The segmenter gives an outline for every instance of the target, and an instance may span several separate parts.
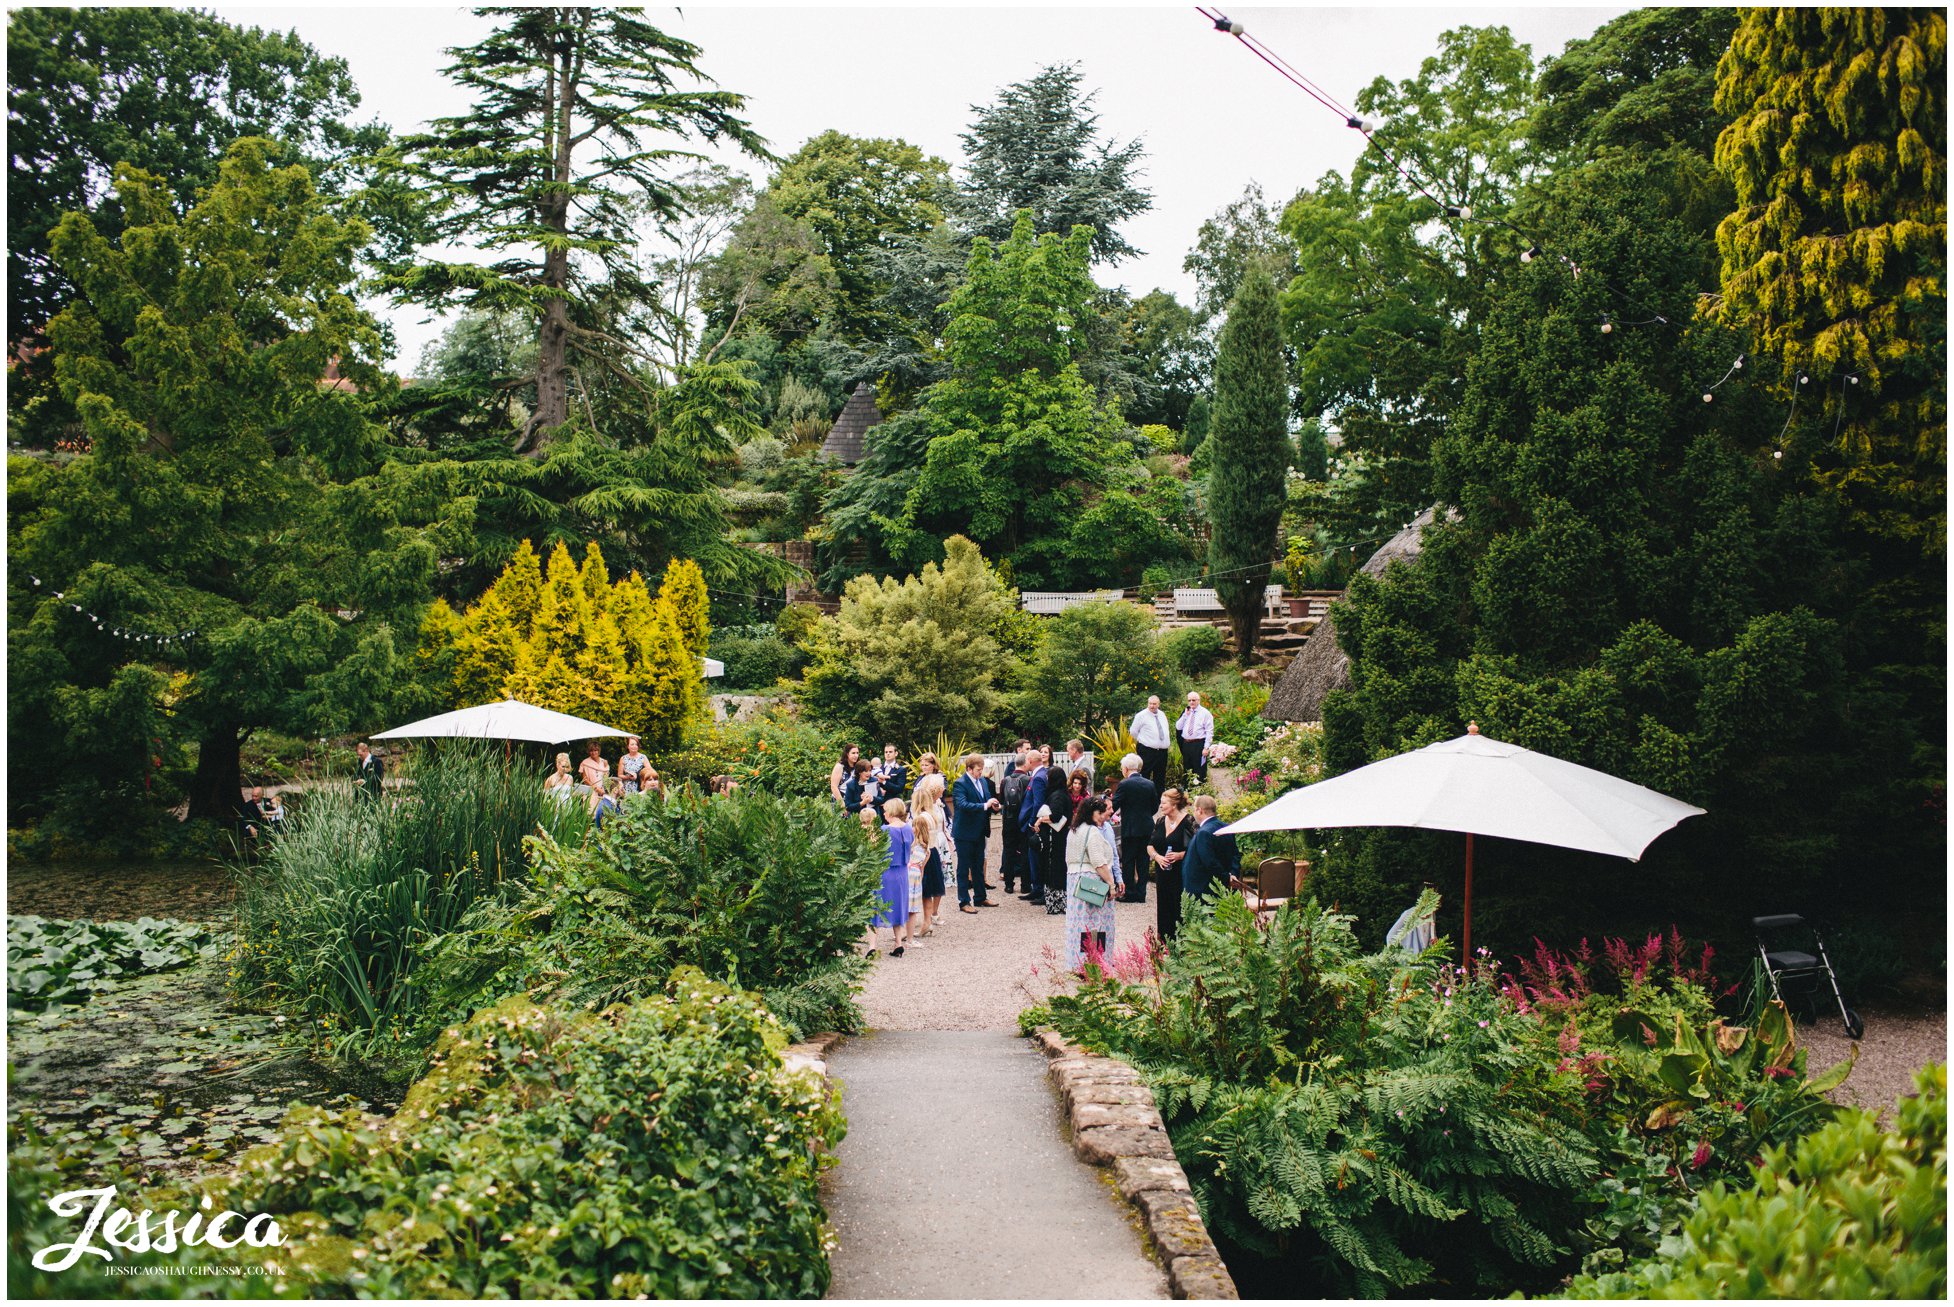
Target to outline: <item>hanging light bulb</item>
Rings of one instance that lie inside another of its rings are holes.
[[[1783,457],[1783,450],[1775,450],[1773,453],[1773,459],[1777,461],[1781,461]]]
[[[1605,335],[1612,334],[1613,328],[1612,322],[1604,319],[1600,327],[1600,332]]]
[[[1745,360],[1743,355],[1739,354],[1732,366],[1734,370],[1742,368]]]
[[[1522,263],[1531,263],[1533,259],[1539,256],[1541,252],[1538,246],[1531,246],[1519,256]]]
[[[1460,206],[1460,216],[1465,219],[1469,220],[1474,217],[1474,212],[1471,206]]]
[[[1702,397],[1703,401],[1707,404],[1713,402],[1713,394],[1709,392],[1705,392]]]

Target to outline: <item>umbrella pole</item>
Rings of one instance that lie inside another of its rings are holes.
[[[1472,911],[1471,907],[1474,847],[1474,835],[1470,832],[1466,832],[1466,843],[1464,894],[1464,957],[1462,961],[1469,966],[1472,953],[1471,920]]]

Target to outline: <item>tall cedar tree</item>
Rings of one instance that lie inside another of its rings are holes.
[[[1288,390],[1279,327],[1276,288],[1266,268],[1257,263],[1243,277],[1220,336],[1211,427],[1209,492],[1212,532],[1208,564],[1235,635],[1238,660],[1248,666],[1260,630],[1264,594],[1276,548],[1276,536],[1286,499],[1286,475],[1294,448],[1287,434]]]
[[[1717,142],[1716,161],[1736,189],[1737,207],[1717,231],[1723,261],[1720,316],[1754,334],[1760,348],[1783,360],[1787,374],[1809,375],[1804,403],[1829,409],[1838,437],[1817,472],[1874,536],[1912,541],[1936,573],[1943,567],[1946,525],[1946,20],[1944,10],[1858,9],[1748,9],[1719,68],[1717,107],[1734,119]]]
[[[216,182],[181,220],[162,180],[124,168],[118,174],[121,238],[109,241],[84,214],[70,213],[54,231],[52,254],[77,293],[47,328],[57,384],[83,420],[89,451],[65,464],[22,455],[10,460],[10,541],[14,565],[9,700],[16,758],[87,757],[83,775],[100,788],[141,783],[153,740],[199,744],[190,815],[229,819],[239,800],[240,744],[259,727],[300,735],[346,730],[389,710],[389,695],[412,678],[404,647],[434,579],[436,551],[390,496],[371,409],[385,391],[379,326],[351,298],[367,226],[331,216],[302,165],[276,166],[277,144],[251,137],[232,146]],[[187,631],[196,638],[165,643],[126,636]],[[350,387],[319,384],[334,360]],[[28,775],[13,791],[44,790],[48,780]]]
[[[746,98],[730,92],[680,88],[678,79],[709,83],[696,64],[700,48],[641,21],[641,9],[551,7],[478,9],[501,20],[496,32],[474,45],[450,50],[456,62],[444,71],[477,95],[471,114],[437,120],[428,133],[402,141],[401,156],[409,173],[433,187],[441,203],[432,225],[434,238],[496,252],[490,264],[429,260],[396,271],[392,283],[399,298],[440,306],[523,310],[538,324],[534,403],[518,442],[519,453],[535,454],[571,416],[573,387],[588,394],[587,368],[636,385],[636,348],[605,328],[632,306],[655,307],[657,294],[635,267],[636,223],[645,217],[668,223],[683,212],[682,190],[666,173],[670,166],[704,157],[672,146],[673,140],[730,141],[752,157],[769,159],[764,143],[739,116]],[[588,145],[593,153],[580,165],[577,152]]]
[[[1095,93],[1080,94],[1081,75],[1073,65],[1047,66],[1030,80],[1004,88],[994,106],[972,106],[978,119],[961,138],[968,161],[955,208],[966,232],[1002,244],[1011,234],[1020,210],[1031,211],[1035,234],[1070,233],[1077,225],[1092,228],[1092,259],[1114,263],[1141,253],[1118,234],[1118,223],[1151,207],[1151,195],[1131,180],[1144,153],[1141,142],[1098,141],[1098,116],[1090,112]]]

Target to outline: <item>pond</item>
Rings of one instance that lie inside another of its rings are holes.
[[[10,1114],[26,1111],[66,1150],[88,1156],[93,1170],[120,1171],[153,1180],[186,1179],[220,1168],[250,1147],[269,1138],[291,1104],[302,1103],[392,1111],[398,1093],[383,1083],[362,1080],[302,1055],[287,1018],[244,1009],[228,991],[228,933],[188,967],[118,980],[85,1002],[9,1012]],[[231,873],[214,863],[14,865],[8,873],[8,913],[66,920],[131,920],[145,916],[226,924],[234,895]]]

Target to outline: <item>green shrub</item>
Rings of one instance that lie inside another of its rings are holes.
[[[589,822],[584,804],[560,802],[545,793],[534,775],[506,765],[501,749],[458,744],[416,757],[410,791],[377,803],[360,797],[348,786],[310,792],[258,867],[240,871],[236,984],[246,996],[303,1014],[329,1051],[367,1058],[419,1052],[404,1041],[416,1023],[421,994],[410,982],[431,941],[452,930],[478,898],[519,884],[524,875],[523,839],[544,828],[567,840],[580,837]]]
[[[661,756],[658,766],[667,781],[692,781],[703,786],[715,775],[731,775],[742,787],[764,789],[783,796],[826,795],[829,773],[840,754],[841,736],[800,716],[787,706],[771,707],[750,721],[722,724],[699,735],[686,750]]]
[[[1533,1056],[1531,1023],[1484,986],[1468,984],[1431,954],[1360,953],[1346,919],[1309,902],[1290,904],[1264,928],[1239,895],[1225,895],[1211,911],[1190,912],[1153,988],[1103,977],[1049,1003],[1055,1025],[1069,1037],[1129,1059],[1147,1078],[1209,1227],[1227,1244],[1275,1264],[1270,1273],[1304,1294],[1379,1294],[1435,1282],[1491,1289],[1546,1275],[1562,1252],[1554,1233],[1567,1227],[1597,1168],[1593,1147],[1569,1122],[1579,1110],[1580,1083]]]
[[[1267,687],[1251,682],[1242,682],[1228,701],[1214,707],[1215,727],[1215,740],[1243,750],[1251,750],[1257,747],[1272,725],[1259,715],[1271,695]]]
[[[1575,1280],[1560,1297],[1581,1299],[1614,1298],[1946,1299],[1948,1291],[1946,1249],[1946,1064],[1935,1064],[1917,1074],[1917,1096],[1901,1100],[1894,1131],[1882,1131],[1874,1114],[1854,1109],[1795,1143],[1766,1148],[1747,1188],[1716,1183],[1658,1255],[1626,1271]]]
[[[27,914],[8,918],[8,1005],[36,1011],[51,1004],[85,1002],[95,991],[106,988],[119,979],[182,967],[216,946],[217,933],[209,924],[143,917],[135,921],[57,921]]]
[[[1177,629],[1163,636],[1161,641],[1168,658],[1188,677],[1202,674],[1214,666],[1220,659],[1223,647],[1223,635],[1218,627],[1204,624]]]
[[[633,799],[592,838],[578,845],[540,836],[529,843],[534,865],[527,894],[517,901],[484,901],[451,936],[439,941],[426,979],[434,1021],[447,1020],[518,992],[565,1006],[603,1006],[652,993],[675,965],[695,965],[716,978],[762,994],[778,1019],[799,1034],[860,1027],[852,989],[868,965],[855,949],[877,908],[886,848],[833,808],[827,798],[782,798],[757,789],[711,799],[683,786],[664,799]]]
[[[1025,687],[1015,702],[1018,723],[1035,738],[1061,739],[1082,734],[1112,717],[1128,718],[1154,693],[1170,703],[1179,690],[1179,675],[1156,637],[1154,616],[1147,608],[1128,602],[1078,604],[1047,620],[1045,644],[1025,673]]]
[[[564,1014],[512,997],[443,1036],[430,1073],[415,1085],[391,1121],[295,1107],[278,1139],[245,1155],[233,1176],[207,1185],[217,1207],[275,1213],[289,1242],[273,1255],[284,1278],[324,1297],[819,1298],[830,1283],[817,1176],[844,1127],[824,1082],[814,1072],[783,1067],[784,1033],[761,1005],[746,996],[682,969],[661,994],[598,1013]]]
[[[770,627],[761,626],[734,630],[714,629],[708,655],[725,663],[725,673],[717,685],[725,690],[769,689],[780,679],[797,675],[806,659]]]

